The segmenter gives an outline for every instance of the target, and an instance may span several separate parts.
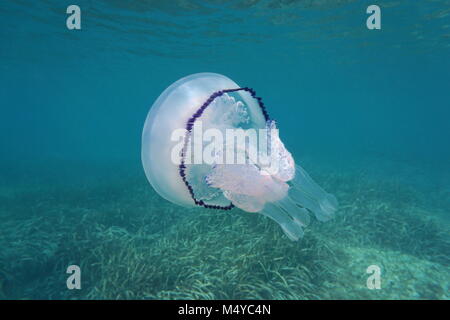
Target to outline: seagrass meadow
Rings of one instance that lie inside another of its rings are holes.
[[[448,213],[442,205],[448,201],[446,194],[437,194],[430,200],[425,191],[416,189],[397,176],[380,179],[354,167],[352,171],[329,172],[323,169],[318,178],[328,190],[333,190],[340,201],[340,209],[335,219],[326,223],[314,222],[306,230],[304,238],[297,242],[290,241],[273,221],[257,214],[251,214],[235,209],[229,212],[203,209],[184,209],[162,200],[148,185],[140,172],[119,173],[98,185],[79,182],[69,187],[28,185],[1,191],[2,232],[0,237],[1,297],[19,299],[448,299],[450,233],[444,219]],[[66,267],[71,264],[78,264],[82,271],[82,290],[68,290],[66,286]],[[367,277],[366,268],[374,263],[382,269],[380,290],[369,290],[366,285]]]

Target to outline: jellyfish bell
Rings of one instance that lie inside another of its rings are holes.
[[[237,84],[227,77],[212,73],[201,73],[188,76],[177,81],[168,87],[157,99],[152,106],[146,118],[142,135],[142,162],[147,178],[155,190],[164,198],[176,204],[184,206],[196,206],[195,202],[192,198],[188,189],[180,176],[179,167],[181,160],[181,154],[179,161],[172,161],[173,150],[179,142],[172,139],[173,133],[182,129],[186,129],[188,122],[199,110],[210,97],[214,93],[226,88],[238,88]],[[265,121],[259,110],[256,102],[247,95],[237,92],[242,102],[246,104],[253,120],[254,126],[265,127]]]
[[[207,209],[228,210],[236,207],[248,212],[258,212],[276,221],[291,240],[298,240],[303,234],[304,227],[308,225],[311,212],[320,221],[330,220],[337,208],[337,202],[334,196],[325,192],[295,161],[280,139],[275,121],[270,118],[262,101],[251,88],[238,86],[234,81],[222,75],[213,73],[198,73],[183,78],[170,85],[156,100],[150,110],[145,122],[142,137],[142,162],[146,176],[153,188],[164,198],[176,204],[187,207],[199,206]]]

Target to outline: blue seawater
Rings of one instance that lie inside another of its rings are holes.
[[[381,29],[369,30],[366,25],[370,1],[338,0],[172,0],[109,0],[43,1],[3,0],[0,7],[0,299],[449,299],[450,135],[450,1],[377,0],[381,12]],[[299,242],[290,242],[276,225],[262,216],[235,210],[225,212],[180,208],[158,196],[145,179],[140,159],[141,133],[148,110],[161,92],[177,79],[196,72],[217,72],[257,91],[280,128],[280,136],[299,162],[319,184],[337,197],[341,205],[335,219],[326,223],[313,223]],[[66,25],[68,6],[74,4],[81,9],[81,30],[69,30]],[[81,290],[67,288],[68,266],[81,267]],[[371,289],[366,285],[372,264],[381,270],[381,290]]]

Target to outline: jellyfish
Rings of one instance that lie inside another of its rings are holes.
[[[252,213],[259,213],[277,222],[288,238],[295,241],[303,236],[305,227],[310,223],[310,215],[314,215],[319,221],[326,221],[333,217],[338,205],[336,198],[323,190],[293,158],[280,139],[277,124],[270,116],[262,100],[252,88],[240,86],[226,76],[214,73],[197,73],[180,79],[165,89],[153,104],[146,118],[142,135],[141,155],[143,167],[148,181],[160,196],[175,204],[186,207],[200,207],[212,210],[229,210],[236,208]]]

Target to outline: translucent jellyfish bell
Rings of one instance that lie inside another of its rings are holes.
[[[251,88],[242,88],[230,79],[220,74],[208,73],[199,73],[182,78],[167,88],[154,103],[146,119],[142,136],[142,161],[147,178],[155,190],[165,199],[182,206],[199,206],[210,209],[227,210],[237,207],[248,212],[258,212],[276,221],[291,240],[298,240],[303,234],[303,228],[308,225],[311,212],[319,221],[326,221],[332,217],[337,208],[337,202],[334,196],[327,193],[297,164],[280,139],[275,121],[271,120],[262,101]]]

